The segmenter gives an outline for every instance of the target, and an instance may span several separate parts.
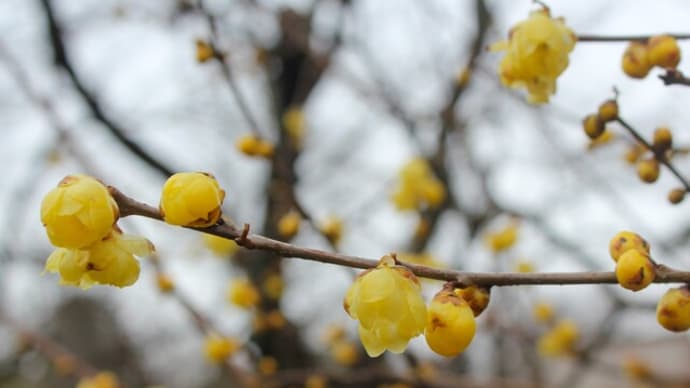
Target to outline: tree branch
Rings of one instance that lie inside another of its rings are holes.
[[[617,284],[615,272],[580,272],[564,273],[560,272],[544,273],[522,273],[466,272],[448,269],[441,269],[399,262],[420,277],[455,282],[460,286],[478,285],[483,286],[551,285],[598,284]],[[362,269],[374,268],[379,264],[377,260],[328,252],[316,249],[301,247],[249,232],[249,225],[245,224],[243,229],[227,223],[222,223],[208,228],[189,228],[203,232],[234,240],[239,245],[245,248],[269,251],[285,258],[296,258]],[[114,187],[108,187],[119,207],[121,216],[137,215],[162,221],[163,219],[158,209],[128,197]],[[658,264],[655,283],[690,283],[690,271],[680,271]]]
[[[172,169],[148,153],[136,143],[129,139],[125,134],[125,130],[107,117],[101,106],[92,94],[88,91],[83,83],[76,73],[74,68],[67,57],[66,50],[60,27],[55,16],[54,10],[49,0],[41,0],[40,2],[44,10],[50,36],[50,40],[54,51],[54,61],[57,66],[63,68],[68,75],[78,93],[79,93],[97,120],[102,123],[111,134],[131,152],[154,169],[166,176],[170,176],[174,173]]]

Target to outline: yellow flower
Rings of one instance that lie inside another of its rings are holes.
[[[260,300],[260,294],[254,285],[248,279],[234,279],[232,282],[228,291],[228,299],[231,303],[244,308],[249,308],[258,304]]]
[[[149,256],[154,250],[153,245],[147,240],[141,237],[123,234],[117,230],[113,230],[111,234],[102,240],[84,249],[74,249],[58,248],[47,259],[45,270],[52,273],[59,273],[61,278],[60,283],[64,285],[78,286],[83,289],[87,289],[96,284],[103,284],[121,287],[132,285],[138,278],[140,270],[139,261],[133,256]]]
[[[485,244],[495,253],[504,251],[512,247],[517,240],[519,225],[517,221],[513,220],[504,228],[498,231],[488,233],[485,237]]]
[[[399,182],[391,198],[392,201],[399,210],[421,210],[427,207],[435,208],[441,205],[446,197],[446,189],[442,182],[434,175],[432,170],[427,161],[422,158],[414,158],[403,166],[399,174]]]
[[[204,354],[208,360],[214,363],[221,363],[236,352],[241,346],[240,342],[233,338],[229,337],[225,337],[215,334],[211,334],[206,337],[204,345]]]
[[[116,388],[120,387],[120,385],[116,375],[111,372],[104,371],[92,376],[80,379],[75,388]]]
[[[290,210],[279,219],[278,224],[278,233],[283,237],[287,239],[293,238],[299,231],[300,226],[301,218],[300,214],[294,210]]]
[[[204,245],[217,256],[222,258],[226,258],[234,254],[240,248],[234,240],[233,240],[205,233],[203,233],[202,236]]]
[[[500,63],[499,73],[501,81],[504,85],[513,88],[526,88],[528,93],[528,102],[533,103],[543,103],[548,102],[550,95],[554,94],[556,89],[556,79],[567,67],[569,63],[568,55],[573,49],[577,39],[575,33],[566,26],[562,18],[552,18],[548,9],[542,9],[531,13],[528,19],[519,23],[511,29],[508,40],[495,43],[491,46],[491,51],[508,51]]]
[[[473,339],[476,330],[475,315],[468,303],[451,290],[442,290],[435,295],[429,306],[425,334],[426,342],[433,351],[441,355],[448,357],[456,356],[466,349]]]
[[[175,225],[197,227],[208,227],[217,223],[221,214],[221,207],[225,194],[214,177],[210,174],[198,172],[175,173],[164,184],[160,201],[160,211],[167,223]]]
[[[387,350],[396,353],[400,353],[404,351],[410,339],[419,335],[424,331],[426,320],[426,307],[423,300],[419,281],[413,273],[405,267],[395,265],[394,259],[390,256],[384,256],[377,267],[366,271],[359,275],[352,286],[348,289],[344,302],[345,311],[353,318],[359,321],[359,332],[360,338],[368,355],[375,358]]]
[[[109,233],[118,218],[119,212],[117,205],[105,186],[94,178],[84,175],[69,175],[60,182],[57,187],[48,192],[43,199],[41,206],[41,220],[46,229],[47,235],[54,246],[65,248],[82,248],[92,244],[104,237]]]
[[[544,356],[559,356],[573,352],[575,344],[579,336],[579,331],[575,323],[569,320],[562,320],[555,325],[551,330],[542,335],[539,339],[537,345],[539,353]]]
[[[332,215],[328,217],[321,223],[320,228],[321,233],[334,245],[340,244],[339,243],[342,238],[343,230],[343,221],[338,217]]]

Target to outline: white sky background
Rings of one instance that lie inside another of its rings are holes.
[[[683,236],[689,227],[688,203],[672,206],[666,202],[666,192],[679,185],[666,170],[655,185],[644,185],[622,160],[623,142],[587,154],[580,120],[619,87],[621,114],[648,138],[656,126],[669,125],[678,145],[690,145],[688,101],[690,88],[664,87],[654,71],[643,81],[626,78],[619,68],[625,43],[580,43],[571,55],[571,65],[558,80],[558,93],[547,106],[527,106],[522,95],[500,87],[495,70],[500,54],[485,54],[456,113],[468,123],[471,159],[490,174],[490,188],[501,206],[540,215],[554,234],[578,246],[594,258],[597,269],[613,269],[607,253],[608,241],[619,229],[634,229],[649,240],[656,260],[686,268],[690,265]],[[453,77],[465,63],[468,45],[475,33],[471,1],[358,1],[346,23],[346,44],[306,107],[309,130],[298,167],[302,181],[297,190],[303,203],[318,218],[337,212],[348,222],[342,251],[374,258],[400,248],[415,227],[415,216],[396,212],[388,200],[397,171],[418,150],[406,132],[375,96],[362,97],[339,72],[353,74],[372,90],[376,88],[362,55],[367,55],[380,70],[383,82],[409,115],[419,120],[418,134],[423,151],[430,149],[437,124],[430,120],[446,100]],[[173,1],[63,1],[54,2],[61,22],[66,29],[68,53],[79,74],[113,119],[127,128],[129,137],[178,170],[212,171],[227,191],[226,206],[233,218],[258,225],[263,217],[265,162],[243,158],[234,148],[234,140],[249,130],[215,64],[196,64],[193,41],[208,34],[205,22],[195,15],[173,19]],[[58,287],[55,276],[40,276],[42,261],[51,252],[38,218],[40,198],[66,174],[85,170],[72,156],[63,153],[58,163],[47,164],[45,154],[56,146],[56,132],[41,110],[19,89],[0,60],[0,169],[4,178],[0,190],[0,232],[14,259],[5,256],[0,272],[3,308],[13,317],[37,328],[63,298],[83,291]],[[56,73],[42,15],[36,0],[1,0],[0,5],[0,41],[29,76],[33,90],[52,101],[60,119],[76,139],[94,174],[139,200],[156,205],[163,180],[128,153],[92,119],[64,75]],[[156,331],[169,330],[181,341],[147,350],[154,376],[163,376],[184,362],[188,372],[176,382],[189,387],[209,371],[198,354],[200,342],[183,311],[155,291],[151,268],[144,263],[141,280],[130,289],[96,288],[87,293],[114,305],[129,335],[144,344]],[[205,252],[196,234],[141,219],[123,221],[123,229],[143,234],[154,242],[181,289],[226,332],[241,335],[249,318],[223,301],[226,284],[238,272]],[[614,35],[671,32],[687,33],[690,4],[684,1],[549,1],[554,16],[563,16],[576,33]],[[229,50],[244,93],[267,133],[276,130],[264,99],[265,77],[256,70],[247,41],[248,31],[268,45],[276,38],[277,26],[268,13],[247,12],[240,2],[212,1],[209,7],[224,18],[222,46]],[[339,300],[350,282],[347,270],[298,260],[286,261],[285,313],[313,330],[334,319],[347,320]],[[543,287],[501,290],[498,297],[543,298],[556,302],[562,314],[576,319],[587,333],[595,329],[606,306],[593,306],[591,300],[603,294],[597,287]],[[435,239],[431,250],[443,261],[472,270],[491,270],[495,265],[480,241],[467,242],[467,230],[452,216],[444,218],[444,233]],[[537,228],[525,222],[521,241],[498,265],[507,271],[517,257],[528,257],[544,272],[588,269],[576,257],[549,243]],[[534,7],[530,1],[489,1],[494,20],[489,40],[504,39],[510,26],[526,17]],[[451,157],[456,186],[465,202],[474,201],[476,178],[466,170],[464,150]],[[644,333],[645,338],[668,337],[649,312],[625,327],[624,336]],[[333,8],[326,0],[316,16],[315,27],[327,43],[334,27]],[[637,294],[619,292],[632,300],[654,303],[667,287],[654,286]],[[324,243],[307,231],[296,238],[296,244],[325,248]],[[308,1],[280,2],[265,2],[273,9],[286,2],[304,10]],[[674,160],[681,171],[690,172],[688,158]],[[428,355],[419,340],[412,347]],[[681,49],[690,53],[690,44],[681,41]]]

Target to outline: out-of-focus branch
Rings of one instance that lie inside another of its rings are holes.
[[[61,29],[50,0],[40,0],[43,9],[46,17],[46,21],[50,37],[50,41],[54,51],[54,58],[56,65],[64,70],[68,75],[75,88],[91,111],[94,117],[98,121],[124,146],[132,153],[151,167],[163,175],[168,176],[172,175],[174,170],[150,154],[137,144],[126,136],[124,129],[107,116],[100,104],[87,88],[77,74],[67,55]]]
[[[419,277],[455,282],[460,286],[476,285],[485,286],[548,285],[598,284],[616,284],[617,280],[614,272],[530,273],[514,273],[510,272],[500,273],[468,272],[446,269],[441,269],[399,262],[399,264],[407,267]],[[378,266],[378,260],[327,252],[321,250],[301,247],[259,235],[250,233],[248,223],[242,229],[227,223],[223,223],[207,228],[190,228],[192,229],[234,240],[239,245],[245,248],[268,251],[285,258],[298,258],[356,268],[366,269]],[[121,216],[138,215],[162,221],[163,219],[158,209],[130,198],[111,186],[110,191],[119,206]],[[680,271],[658,264],[655,283],[690,283],[690,271]]]

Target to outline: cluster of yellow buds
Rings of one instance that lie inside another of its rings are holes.
[[[48,257],[45,268],[46,271],[60,274],[61,284],[76,286],[86,289],[96,284],[104,284],[123,287],[133,284],[138,278],[140,270],[139,263],[135,256],[149,256],[155,248],[149,241],[141,237],[123,234],[116,224],[119,217],[118,206],[106,186],[96,179],[86,175],[71,175],[64,178],[56,187],[46,194],[41,205],[41,219],[50,241],[57,249]]]
[[[655,66],[666,69],[675,69],[679,64],[681,57],[681,52],[675,38],[669,35],[658,35],[652,37],[645,41],[631,41],[624,52],[621,65],[624,73],[633,78],[645,78],[651,69]]]
[[[609,137],[611,136],[611,132],[606,130],[605,125],[609,122],[614,121],[618,119],[619,111],[617,101],[613,99],[610,99],[601,104],[598,109],[597,113],[587,115],[583,120],[583,128],[586,135],[593,141],[600,139],[604,134],[609,133]]]
[[[561,320],[553,325],[553,326],[538,339],[537,346],[537,350],[542,356],[551,357],[566,355],[573,353],[579,336],[579,330],[575,322],[568,320]]]
[[[611,240],[609,246],[610,255],[616,263],[616,277],[620,285],[625,288],[634,291],[638,291],[643,289],[653,282],[656,275],[656,265],[650,256],[650,248],[648,243],[639,235],[633,232],[627,231],[621,231],[614,236]]]
[[[552,18],[549,9],[545,8],[531,12],[527,20],[520,22],[511,29],[508,35],[510,39],[494,43],[489,47],[493,51],[507,51],[500,64],[499,73],[502,84],[512,88],[526,88],[528,93],[528,102],[533,103],[545,103],[549,101],[549,97],[556,92],[556,80],[569,64],[569,53],[574,49],[577,38],[574,32],[566,26],[563,18]]]
[[[422,158],[414,158],[403,166],[399,174],[399,182],[391,198],[395,206],[400,210],[422,210],[426,208],[435,208],[441,205],[446,197],[446,190],[444,185],[434,174],[428,162]]]
[[[236,145],[237,149],[242,153],[248,156],[257,157],[270,158],[274,155],[275,147],[273,143],[254,134],[247,134],[242,136],[237,140]]]
[[[477,287],[457,288],[448,282],[433,298],[428,309],[422,297],[419,280],[408,268],[397,264],[395,257],[387,255],[382,257],[377,267],[361,273],[347,292],[344,302],[344,308],[351,317],[359,321],[359,333],[360,339],[369,357],[377,357],[386,350],[399,354],[404,351],[410,339],[424,333],[427,344],[436,353],[449,357],[455,356],[465,350],[475,336],[475,317],[485,309],[489,302],[489,294],[487,289]]]

